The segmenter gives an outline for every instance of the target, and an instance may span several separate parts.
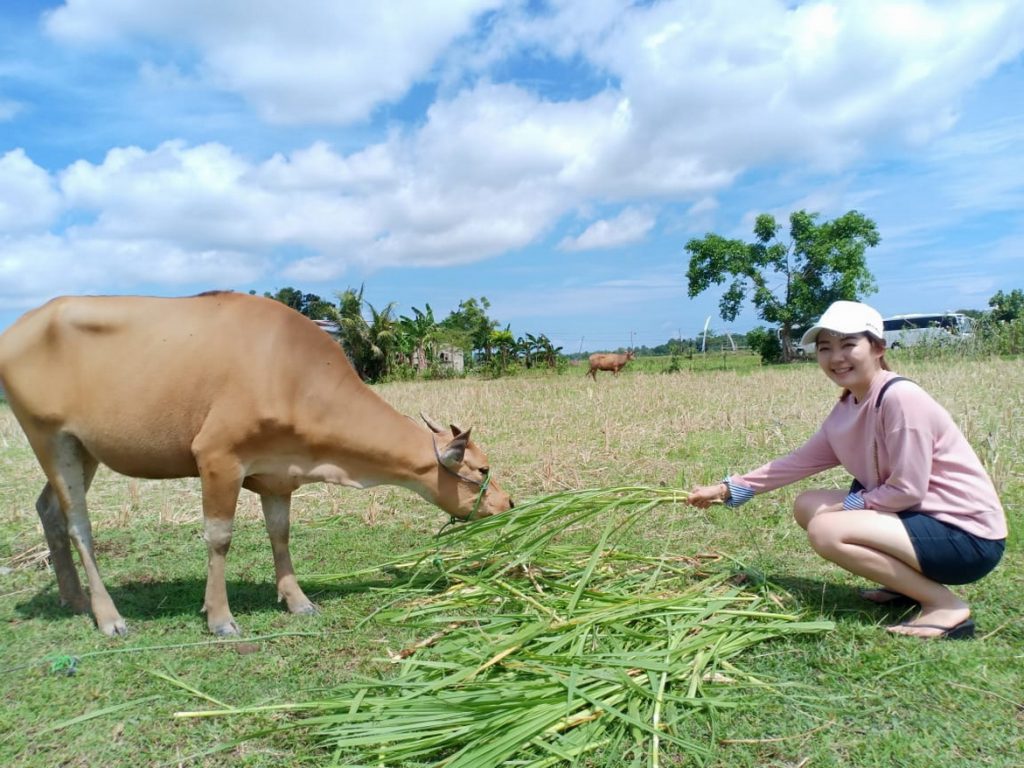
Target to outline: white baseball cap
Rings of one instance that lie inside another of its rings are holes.
[[[880,313],[873,308],[863,303],[848,301],[837,301],[832,303],[814,326],[804,333],[800,343],[805,346],[814,344],[820,331],[825,330],[845,335],[863,333],[868,333],[880,340],[884,340],[883,323]]]

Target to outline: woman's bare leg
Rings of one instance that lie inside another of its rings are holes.
[[[897,515],[873,510],[842,510],[842,501],[846,494],[841,491],[809,491],[800,495],[795,504],[794,515],[797,521],[807,532],[812,547],[818,554],[848,571],[881,584],[887,588],[909,596],[922,604],[920,614],[911,623],[888,628],[893,632],[926,637],[940,634],[941,630],[922,627],[916,629],[913,624],[932,624],[944,627],[953,627],[971,616],[969,606],[947,588],[923,575],[907,531]]]

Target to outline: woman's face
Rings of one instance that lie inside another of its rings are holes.
[[[818,363],[827,376],[839,386],[849,390],[859,402],[866,394],[875,375],[882,369],[881,362],[884,349],[873,346],[866,334],[844,335],[822,330],[817,337],[816,348]]]

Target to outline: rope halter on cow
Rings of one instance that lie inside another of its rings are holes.
[[[461,474],[443,462],[436,440],[436,436],[431,434],[432,443],[438,464],[455,477],[462,481],[479,487],[479,491],[475,500],[473,508],[468,516],[462,519],[458,518],[451,514],[449,522],[438,532],[438,536],[442,532],[450,525],[456,522],[464,522],[468,520],[472,520],[476,515],[479,509],[480,505],[489,485],[490,475],[488,471],[482,470],[483,480],[479,481]]]

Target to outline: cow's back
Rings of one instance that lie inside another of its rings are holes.
[[[348,365],[335,342],[313,324],[278,302],[242,294],[220,293],[184,298],[120,297],[62,297],[24,316],[0,337],[0,375],[15,414],[26,430],[61,430],[75,435],[98,459],[121,473],[144,477],[170,477],[196,474],[191,444],[210,416],[233,409],[257,420],[265,404],[295,403],[300,379],[311,360],[328,360],[335,369]],[[276,414],[262,414],[273,421]]]

